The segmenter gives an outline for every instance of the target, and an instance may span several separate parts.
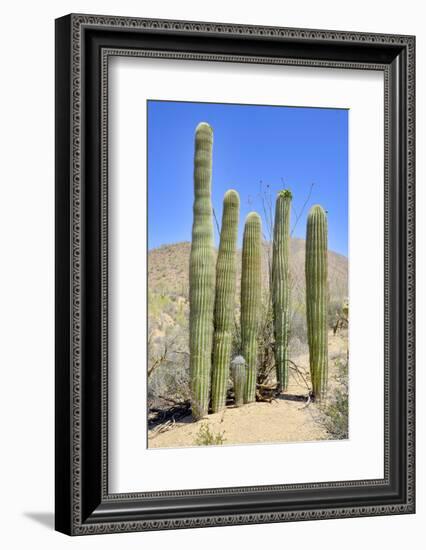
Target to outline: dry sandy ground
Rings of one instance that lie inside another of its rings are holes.
[[[148,433],[148,444],[150,448],[168,448],[194,446],[202,423],[208,424],[210,431],[214,434],[223,434],[224,445],[275,442],[288,442],[320,440],[330,438],[321,421],[321,414],[316,404],[311,403],[306,407],[308,390],[301,377],[291,371],[288,393],[270,403],[257,402],[237,408],[228,406],[223,412],[210,415],[204,419],[194,423],[190,416],[175,424],[165,432],[153,430]],[[346,335],[339,334],[335,336],[330,331],[329,338],[329,381],[332,388],[335,372],[333,359],[346,353],[347,339]],[[307,355],[303,355],[294,360],[300,366],[305,378],[309,380]]]

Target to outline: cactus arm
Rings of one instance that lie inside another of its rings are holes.
[[[201,123],[196,127],[195,138],[194,175],[194,196],[192,238],[190,257],[189,282],[190,286],[190,362],[191,402],[192,412],[194,419],[200,419],[208,413],[210,385],[212,343],[213,337],[213,319],[215,275],[215,261],[211,193],[212,153],[213,137],[212,127],[205,123]]]
[[[289,190],[279,191],[276,201],[273,241],[272,274],[272,300],[274,327],[275,347],[275,363],[278,389],[280,392],[286,390],[288,385],[288,344],[290,285],[289,258],[290,224],[290,215],[292,195]]]
[[[243,240],[241,286],[241,324],[242,354],[247,363],[247,375],[243,402],[248,403],[255,401],[257,368],[258,342],[258,336],[261,306],[261,288],[262,284],[261,267],[261,218],[256,212],[250,212],[246,219]]]
[[[327,319],[328,297],[328,264],[327,221],[326,214],[321,206],[316,205],[311,208],[308,217],[307,226],[305,266],[306,284],[306,300],[309,355],[312,390],[314,398],[320,401],[326,397],[328,372],[328,338]]]
[[[222,223],[218,256],[216,268],[216,292],[214,318],[215,327],[213,345],[212,378],[212,412],[216,413],[223,409],[226,403],[226,396],[233,336],[236,282],[236,253],[239,217],[239,194],[234,190],[228,190],[224,197]]]

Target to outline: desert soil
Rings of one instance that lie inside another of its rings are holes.
[[[329,435],[321,420],[322,414],[316,403],[308,403],[308,388],[301,377],[291,369],[288,391],[283,395],[269,403],[265,402],[252,403],[239,408],[233,407],[228,407],[223,411],[209,416],[197,422],[193,422],[191,416],[182,419],[174,424],[165,431],[161,431],[161,425],[148,432],[148,448],[170,448],[194,446],[202,423],[206,423],[213,434],[222,434],[224,439],[223,445],[274,442],[296,442],[329,439]],[[329,336],[329,388],[333,389],[335,373],[335,363],[332,359],[346,354],[347,346],[347,336],[340,333],[334,336],[330,331]],[[309,382],[309,371],[308,354],[294,358],[294,362],[299,366],[304,378]]]

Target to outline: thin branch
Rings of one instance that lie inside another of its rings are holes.
[[[214,220],[215,220],[217,230],[219,238],[220,238],[220,228],[217,217],[216,216],[215,210],[216,209],[212,208]]]
[[[310,199],[312,192],[313,186],[314,188],[315,182],[311,183],[310,189],[307,197],[298,216],[297,217],[293,227],[290,234],[292,236],[299,220],[303,213]]]
[[[167,359],[167,354],[168,356],[170,346],[174,344],[178,336],[177,333],[168,343],[167,339],[164,343],[164,347],[163,351],[160,355],[156,357],[152,357],[152,363],[151,367],[148,367],[147,374],[148,379],[157,368],[163,364]]]
[[[291,206],[292,210],[294,214],[298,219],[299,215],[295,206],[292,201]]]
[[[152,366],[148,368],[147,377],[149,378],[158,367],[162,364],[163,360],[163,355],[162,357],[155,359]]]
[[[178,406],[184,407],[188,405],[188,401],[186,400],[182,400],[178,401],[169,397],[166,397],[162,395],[158,395],[157,397],[163,400],[171,403]]]
[[[301,410],[307,408],[311,402],[311,393],[308,394],[307,402],[301,407],[298,409]]]
[[[287,358],[287,362],[290,363],[290,368],[296,372],[300,377],[302,379],[308,390],[309,391],[310,391],[310,387],[301,371],[299,366],[291,360]]]

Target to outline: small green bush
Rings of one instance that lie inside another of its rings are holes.
[[[224,433],[226,432],[220,432],[215,434],[210,428],[207,423],[202,423],[201,425],[195,441],[195,444],[199,446],[216,445],[221,445],[225,442]]]
[[[333,439],[348,439],[348,393],[340,390],[340,389],[335,391],[333,401],[325,407],[324,411],[325,417],[324,424],[327,430],[333,437]]]

